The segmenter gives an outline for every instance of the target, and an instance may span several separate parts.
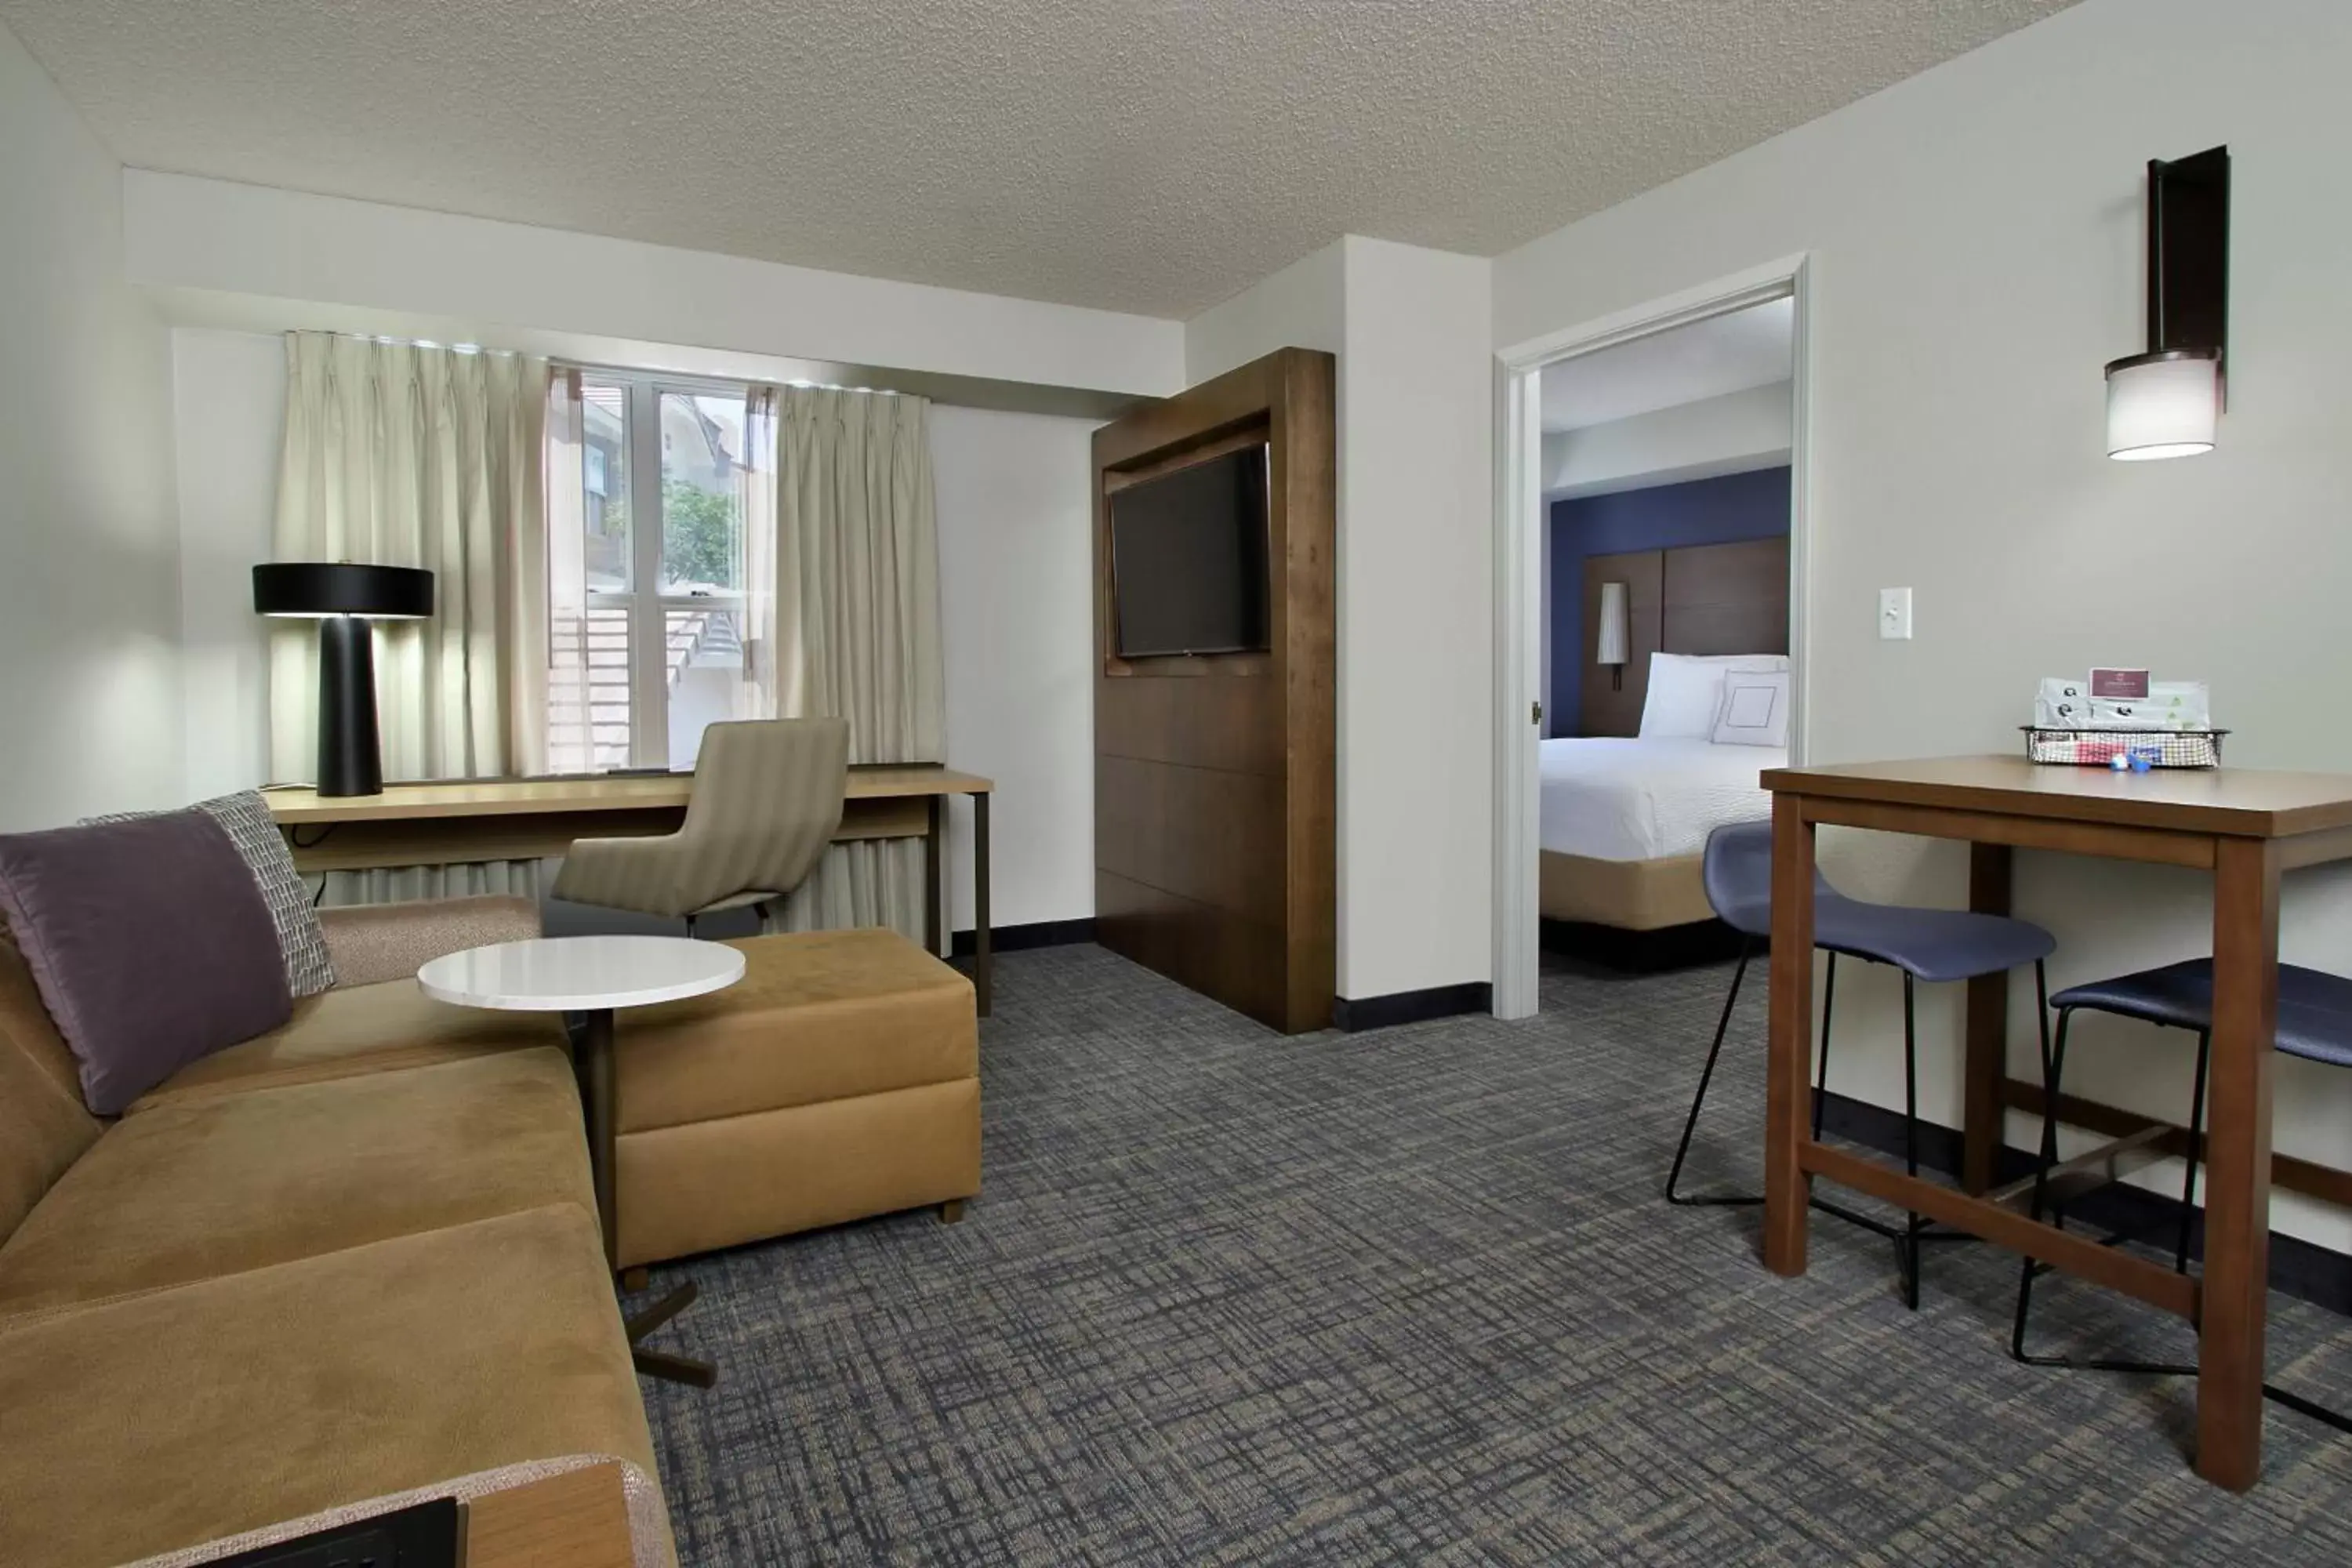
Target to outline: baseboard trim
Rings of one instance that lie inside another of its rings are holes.
[[[1332,1012],[1333,1026],[1343,1032],[1356,1032],[1426,1021],[1447,1016],[1491,1011],[1492,984],[1478,982],[1414,990],[1360,999],[1335,998]]]
[[[1096,940],[1096,921],[1093,916],[1071,920],[1034,922],[992,928],[992,951],[998,953],[1063,945],[1090,943]],[[976,932],[971,930],[958,930],[951,934],[951,955],[960,958],[974,956],[976,950]]]
[[[2270,1282],[2276,1290],[2339,1314],[2352,1316],[2352,1257],[2274,1231],[2270,1237]],[[2126,1232],[2161,1243],[2177,1232],[2182,1207],[2179,1199],[2120,1183],[2085,1196],[2071,1206],[2069,1214],[2108,1232]],[[1904,1152],[1905,1118],[1888,1109],[1831,1091],[1826,1097],[1823,1122],[1825,1131],[1900,1159]],[[1958,1130],[1923,1121],[1920,1128],[1920,1159],[1924,1167],[1955,1175],[1961,1163],[1962,1139]],[[2004,1148],[2000,1153],[1999,1180],[2005,1182],[2032,1173],[2033,1162],[2022,1149]],[[2203,1232],[2201,1215],[2192,1225],[2191,1257],[2202,1259]]]

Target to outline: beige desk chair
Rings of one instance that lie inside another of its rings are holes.
[[[715,722],[705,731],[685,821],[677,832],[664,837],[583,839],[573,842],[551,892],[556,899],[685,921],[690,935],[699,917],[747,906],[762,906],[794,890],[816,865],[842,820],[848,735],[847,722],[835,718]]]

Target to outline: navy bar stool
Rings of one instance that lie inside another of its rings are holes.
[[[2023,920],[1979,913],[1870,903],[1844,897],[1817,871],[1815,880],[1815,945],[1830,954],[1823,989],[1820,1075],[1814,1089],[1813,1137],[1822,1137],[1837,959],[1841,954],[1898,968],[1903,973],[1906,1170],[1916,1177],[1919,1170],[1915,984],[1964,981],[2033,963],[2038,996],[2046,996],[2042,962],[2056,944],[2047,931]],[[1759,821],[1717,827],[1709,836],[1703,860],[1704,889],[1717,915],[1743,938],[1738,966],[1681,1137],[1666,1184],[1667,1200],[1677,1205],[1754,1205],[1763,1201],[1755,1195],[1694,1196],[1678,1194],[1679,1177],[1749,959],[1770,931],[1771,824]],[[1916,1310],[1919,1292],[1920,1241],[1974,1240],[1963,1232],[1927,1232],[1924,1217],[1913,1212],[1900,1227],[1893,1226],[1816,1198],[1811,1206],[1896,1241],[1906,1304]]]
[[[2050,1192],[2050,1176],[2057,1163],[2058,1107],[2070,1026],[2076,1010],[2096,1011],[2194,1032],[2198,1036],[2180,1215],[2174,1247],[2176,1271],[2186,1275],[2197,1211],[2194,1202],[2210,1060],[2213,984],[2212,961],[2199,958],[2071,987],[2050,1000],[2057,1014],[2057,1032],[2042,1056],[2045,1111],[2030,1214],[2038,1221],[2049,1207],[2055,1224],[2064,1226],[2064,1204]],[[2279,966],[2274,1046],[2282,1052],[2334,1066],[2352,1068],[2352,978],[2284,963]],[[2114,1372],[2194,1376],[2195,1365],[2029,1354],[2025,1348],[2032,1281],[2046,1267],[2028,1258],[2022,1265],[2011,1349],[2013,1358],[2029,1364]],[[2265,1396],[2341,1430],[2352,1432],[2352,1418],[2265,1383]],[[2133,1239],[2126,1234],[2109,1237],[2111,1245]]]

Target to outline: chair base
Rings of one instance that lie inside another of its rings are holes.
[[[2074,1357],[2032,1353],[2023,1349],[2021,1326],[2011,1347],[2011,1357],[2019,1363],[2036,1367],[2118,1374],[2160,1376],[2198,1376],[2200,1368],[2193,1364],[2139,1361],[2126,1358]],[[2266,1381],[2261,1389],[2264,1398],[2343,1433],[2352,1434],[2352,1417]],[[2036,1274],[2047,1270],[2047,1265],[2032,1264]]]
[[[2030,1258],[2023,1259],[2010,1350],[2011,1358],[2021,1364],[2066,1370],[2157,1376],[2196,1376],[2200,1370],[2193,1364],[2147,1362],[2126,1358],[2038,1355],[2026,1350],[2032,1282],[2051,1268]],[[2053,1224],[2064,1226],[2064,1203],[2048,1203],[2050,1176],[2058,1164],[2056,1150],[2057,1109],[2074,1006],[2060,1009],[2054,1044],[2046,1045],[2043,1053],[2044,1120],[2030,1213],[2038,1221],[2048,1205]],[[2176,1272],[2187,1275],[2192,1229],[2197,1213],[2194,1201],[2197,1171],[2201,1153],[2202,1120],[2210,1055],[2210,1031],[2200,1031],[2193,1084],[2188,1160],[2180,1201],[2181,1216],[2175,1240]],[[2262,1389],[2264,1398],[2344,1433],[2352,1434],[2352,1417],[2266,1382]],[[2115,1247],[2143,1238],[2121,1231],[2105,1237],[2103,1245]]]
[[[625,1316],[624,1324],[635,1369],[641,1374],[703,1388],[714,1386],[717,1369],[712,1363],[642,1347],[641,1342],[673,1320],[698,1299],[698,1287],[690,1280],[643,1310]]]
[[[1675,1206],[1754,1206],[1766,1201],[1761,1196],[1747,1194],[1682,1194],[1678,1182],[1757,939],[1742,937],[1736,969],[1670,1170],[1664,1195]],[[1882,1221],[1818,1197],[1810,1197],[1809,1207],[1895,1242],[1901,1293],[1907,1309],[1916,1311],[1920,1295],[1919,1246],[1927,1243],[1979,1241],[1982,1238],[1960,1230],[1931,1230],[1926,1217],[1913,1213],[1901,1225]],[[1905,1043],[1906,1072],[1906,1153],[1908,1173],[1918,1174],[1916,1039],[1913,976],[1904,973]],[[1812,1134],[1817,1142],[1822,1136],[1826,1101],[1826,1083],[1838,953],[1830,952],[1824,985],[1819,1073],[1814,1088]],[[2037,986],[2043,984],[2043,967],[2036,961]]]

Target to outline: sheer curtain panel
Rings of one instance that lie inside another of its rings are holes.
[[[276,558],[423,567],[435,574],[436,614],[430,620],[379,624],[373,632],[383,772],[388,781],[490,776],[539,770],[543,764],[547,575],[542,471],[549,371],[545,359],[311,332],[288,333],[286,418],[274,535]],[[316,634],[304,623],[273,623],[270,643],[270,771],[280,781],[309,780],[315,767],[317,682]],[[331,902],[368,896],[358,879],[335,878],[326,893]]]
[[[776,716],[838,716],[849,720],[851,763],[934,763],[943,761],[945,682],[939,601],[938,545],[926,399],[900,395],[797,387],[753,389],[749,400],[747,451],[752,472],[748,499],[751,661],[761,710]],[[922,941],[924,856],[920,841],[898,839],[834,845],[813,877],[772,917],[774,929],[796,930],[885,924]]]

